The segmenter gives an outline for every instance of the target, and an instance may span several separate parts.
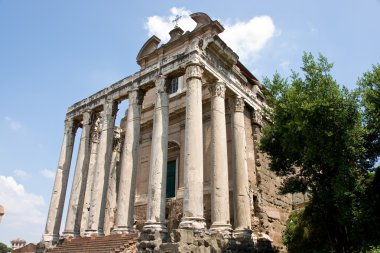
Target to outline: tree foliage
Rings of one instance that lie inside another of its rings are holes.
[[[365,146],[367,151],[366,157],[367,161],[366,166],[371,168],[380,155],[380,65],[378,64],[372,66],[372,71],[367,72],[360,78],[358,83],[359,87],[358,91],[359,91],[361,100],[361,104],[364,111],[364,123],[367,129],[367,133]]]
[[[7,253],[12,251],[12,249],[8,247],[8,246],[3,243],[0,242],[0,253]]]
[[[357,221],[361,215],[360,198],[364,195],[366,188],[362,183],[366,178],[361,165],[366,159],[366,129],[362,124],[362,117],[357,96],[345,88],[338,85],[331,75],[332,66],[322,54],[316,59],[310,54],[305,53],[303,57],[303,65],[301,74],[293,72],[289,79],[283,79],[276,73],[271,81],[267,78],[263,81],[272,95],[267,99],[271,109],[267,115],[272,123],[264,128],[264,132],[261,141],[261,149],[271,157],[271,169],[281,176],[286,176],[280,192],[285,193],[308,192],[312,198],[302,217],[301,221],[310,225],[312,234],[318,237],[318,243],[306,244],[309,248],[306,252],[312,252],[311,244],[315,250],[321,252],[327,251],[344,252],[354,251],[355,244]]]

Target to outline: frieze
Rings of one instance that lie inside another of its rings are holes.
[[[185,49],[183,53],[175,55],[160,62],[151,65],[135,73],[88,97],[76,103],[69,107],[66,116],[69,118],[74,118],[80,116],[85,110],[92,110],[103,105],[108,97],[114,100],[118,100],[126,96],[129,91],[133,89],[134,83],[139,83],[139,88],[154,81],[159,73],[168,74],[180,68],[184,68],[187,63],[197,58],[197,51]]]

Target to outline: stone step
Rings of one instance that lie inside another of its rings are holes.
[[[62,243],[58,245],[54,248],[47,250],[48,253],[111,253],[122,252],[126,249],[133,246],[137,242],[138,234],[128,234],[126,235],[112,235],[100,237],[93,237],[75,238],[65,239]]]

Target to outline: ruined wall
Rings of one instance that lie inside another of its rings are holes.
[[[245,110],[245,121],[247,140],[247,150],[249,177],[251,187],[252,205],[252,225],[255,232],[262,236],[269,235],[272,240],[274,245],[283,248],[282,241],[282,233],[285,229],[288,216],[292,209],[292,197],[290,194],[284,195],[279,195],[279,188],[282,182],[282,179],[269,169],[270,161],[265,153],[261,152],[258,147],[262,133],[262,127],[252,124],[252,112],[249,110]]]

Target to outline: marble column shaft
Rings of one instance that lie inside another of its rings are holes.
[[[91,197],[91,202],[88,226],[86,231],[87,235],[104,235],[103,230],[105,211],[106,195],[108,186],[109,170],[111,162],[115,119],[116,111],[116,105],[114,101],[106,100],[102,113],[102,132],[100,136],[96,165],[94,174],[94,178]]]
[[[120,166],[120,155],[122,139],[121,134],[121,128],[116,128],[115,126],[112,156],[109,177],[109,181],[108,185],[107,194],[106,207],[104,223],[104,234],[109,235],[115,223],[115,219],[117,203],[117,188],[119,176],[118,177]]]
[[[193,63],[187,66],[185,78],[186,82],[186,107],[185,130],[184,181],[183,217],[179,226],[181,228],[187,228],[197,230],[204,230],[205,224],[203,214],[203,136],[202,113],[202,83],[201,78],[203,70],[197,63]]]
[[[153,126],[152,139],[150,163],[148,194],[147,219],[145,224],[143,230],[151,232],[158,231],[167,232],[167,228],[165,224],[166,191],[167,162],[168,146],[168,138],[169,106],[168,95],[166,89],[166,81],[164,77],[159,77],[155,82],[157,90],[153,120]]]
[[[120,180],[118,192],[116,223],[114,233],[133,232],[134,216],[134,209],[137,173],[139,160],[139,148],[141,112],[141,107],[144,95],[140,90],[136,89],[129,92],[129,106],[127,110],[127,120],[125,128],[125,138],[121,158],[121,163]]]
[[[61,149],[60,157],[57,170],[52,194],[50,204],[49,211],[44,234],[43,238],[45,242],[57,242],[59,238],[59,233],[61,222],[64,205],[67,186],[71,162],[75,138],[76,128],[75,124],[72,119],[65,119],[65,126],[63,142]]]
[[[91,112],[88,111],[83,113],[82,130],[78,153],[74,175],[66,219],[66,223],[64,233],[65,236],[79,236],[80,229],[84,197],[86,187],[88,170],[90,155],[90,141],[91,119]]]
[[[234,172],[233,176],[234,184],[233,196],[234,206],[234,220],[235,226],[234,235],[237,237],[250,237],[251,231],[251,215],[250,210],[249,187],[246,152],[246,139],[244,123],[244,100],[240,97],[235,97],[231,99],[231,115],[233,156]]]
[[[228,170],[227,141],[226,132],[225,109],[225,84],[218,81],[217,83],[208,85],[211,97],[211,157],[212,161],[211,174],[211,218],[212,224],[210,229],[214,231],[223,232],[231,231],[229,207],[229,193]]]
[[[91,129],[91,151],[88,172],[87,177],[86,190],[84,196],[84,202],[81,222],[80,231],[81,236],[85,236],[85,231],[88,226],[88,219],[90,210],[92,189],[93,187],[94,175],[96,164],[98,147],[102,126],[101,122],[100,113],[96,114],[95,113],[94,122]]]

